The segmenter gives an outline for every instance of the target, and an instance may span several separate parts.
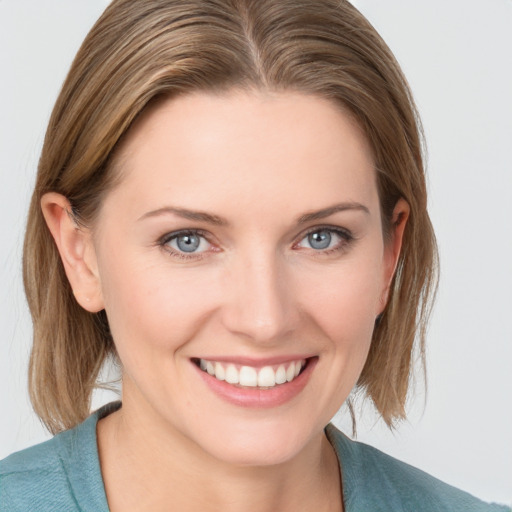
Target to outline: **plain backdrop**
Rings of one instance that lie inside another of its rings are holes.
[[[419,381],[415,401],[410,404],[410,418],[393,434],[367,409],[358,423],[358,438],[486,500],[512,504],[512,200],[512,4],[511,0],[431,0],[427,2],[400,0],[360,0],[355,3],[379,31],[394,52],[408,77],[423,119],[429,150],[428,165],[431,215],[438,237],[441,259],[441,285],[428,339],[428,394]],[[21,286],[21,248],[27,208],[47,119],[69,66],[85,34],[108,3],[104,0],[0,0],[0,437],[0,457],[48,437],[31,410],[27,397],[26,370],[31,338],[31,324]],[[347,414],[336,416],[335,423],[350,432]],[[95,407],[112,397],[96,395]]]

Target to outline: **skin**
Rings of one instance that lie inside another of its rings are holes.
[[[57,244],[77,300],[88,311],[106,310],[123,369],[123,407],[98,424],[98,441],[102,471],[111,510],[185,510],[341,510],[341,486],[338,463],[323,430],[354,387],[367,356],[376,317],[385,306],[409,210],[403,199],[395,207],[391,240],[384,244],[373,157],[365,138],[351,116],[329,101],[301,93],[230,92],[222,95],[198,93],[158,103],[145,112],[129,132],[115,160],[122,179],[106,196],[96,223],[88,229],[76,226],[68,214],[69,204],[64,197],[50,192],[42,200],[43,212]],[[204,382],[191,358],[220,359],[227,357],[259,359],[280,356],[295,359],[313,355],[317,362],[303,391],[284,404],[269,408],[240,407],[218,397]],[[175,243],[161,237],[185,229],[202,231],[200,250],[185,259]],[[186,219],[162,207],[206,212],[223,220],[224,224]],[[332,242],[328,249],[313,248],[308,233],[328,228]],[[342,203],[346,207],[323,218],[297,222],[301,217]]]

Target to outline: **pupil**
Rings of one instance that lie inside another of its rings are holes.
[[[309,242],[312,248],[317,249],[325,249],[330,245],[332,237],[328,231],[318,231],[320,232],[313,233],[309,235]]]
[[[182,235],[177,238],[177,244],[179,249],[184,252],[194,252],[199,246],[200,241],[198,236],[194,235]]]

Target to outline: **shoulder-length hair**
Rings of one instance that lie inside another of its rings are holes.
[[[81,308],[75,300],[54,243],[42,215],[40,201],[43,194],[52,190],[66,196],[81,223],[92,222],[106,193],[115,185],[115,175],[111,163],[114,151],[138,115],[154,100],[162,96],[173,97],[193,91],[224,91],[235,88],[301,92],[328,99],[348,109],[364,131],[373,152],[385,234],[390,234],[392,209],[400,197],[410,204],[410,216],[405,229],[402,251],[386,307],[375,328],[369,354],[357,385],[371,400],[388,425],[405,416],[404,408],[415,351],[424,359],[425,328],[436,285],[437,253],[435,239],[428,215],[420,123],[409,87],[392,53],[368,21],[349,2],[341,0],[114,0],[90,31],[77,54],[57,100],[46,134],[28,218],[23,257],[24,283],[35,331],[29,373],[30,396],[35,410],[50,431],[55,432],[75,426],[89,414],[91,396],[103,363],[115,350],[104,310],[94,315]]]

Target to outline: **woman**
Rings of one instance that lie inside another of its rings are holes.
[[[385,44],[355,9],[345,2],[248,1],[114,1],[91,31],[76,58],[50,120],[29,217],[25,246],[24,279],[34,322],[34,342],[30,371],[32,402],[51,432],[62,432],[51,441],[2,461],[0,494],[4,510],[193,510],[200,509],[314,510],[498,510],[367,447],[353,443],[327,423],[355,386],[366,393],[388,425],[403,417],[415,337],[422,353],[425,324],[435,282],[435,243],[426,208],[426,195],[416,114],[406,82]],[[100,368],[110,355],[119,360],[123,376],[122,406],[113,403],[88,418],[89,402]]]

